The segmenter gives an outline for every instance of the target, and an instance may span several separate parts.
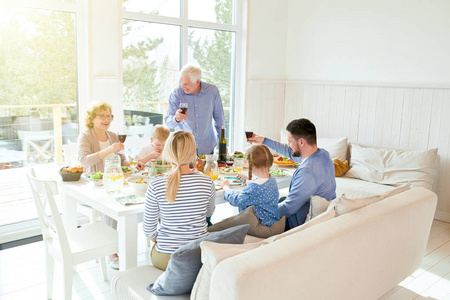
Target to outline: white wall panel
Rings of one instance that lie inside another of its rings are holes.
[[[450,88],[395,87],[391,86],[387,87],[348,85],[337,85],[291,81],[285,83],[265,81],[249,81],[249,87],[250,93],[246,108],[246,124],[254,126],[256,132],[276,139],[280,139],[280,130],[284,129],[289,121],[302,117],[310,119],[316,126],[319,137],[348,137],[350,141],[392,148],[415,149],[427,149],[438,148],[439,160],[439,167],[434,189],[437,193],[439,200],[436,214],[436,218],[450,222],[450,152]]]

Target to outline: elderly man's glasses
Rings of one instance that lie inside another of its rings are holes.
[[[102,119],[113,119],[114,117],[115,116],[111,114],[105,115],[106,114],[104,114],[96,115]]]

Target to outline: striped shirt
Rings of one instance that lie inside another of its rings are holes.
[[[175,202],[171,204],[165,200],[166,183],[165,176],[161,176],[154,179],[150,183],[146,193],[143,227],[145,235],[149,238],[157,237],[156,249],[160,252],[171,254],[177,249],[191,241],[207,235],[207,228],[206,217],[211,216],[215,208],[215,186],[211,178],[200,173],[191,173],[182,175]],[[158,217],[160,219],[159,230],[158,227]]]

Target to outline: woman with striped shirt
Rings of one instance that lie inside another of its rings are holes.
[[[163,153],[164,159],[172,164],[172,170],[167,175],[158,177],[152,180],[147,190],[146,195],[143,227],[145,235],[155,243],[150,254],[153,265],[162,270],[166,269],[171,254],[181,246],[208,234],[206,218],[211,216],[215,207],[215,185],[210,177],[194,171],[189,168],[189,164],[196,161],[196,149],[194,137],[191,133],[183,131],[176,131],[168,138]],[[158,230],[158,221],[160,217],[160,222]]]

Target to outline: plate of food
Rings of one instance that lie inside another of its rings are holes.
[[[240,178],[234,177],[225,177],[225,179],[227,179],[230,183],[231,186],[238,186],[243,184],[244,180]]]
[[[269,170],[269,174],[270,174],[276,177],[282,177],[287,175],[287,172],[283,171],[285,170],[279,169],[275,169],[270,171]]]
[[[133,168],[128,166],[122,166],[122,170],[124,174],[132,174],[133,172]]]
[[[93,183],[95,187],[96,186],[99,187],[103,186],[103,172],[99,171],[98,172],[94,172],[88,173],[85,175],[88,181]]]
[[[224,167],[219,167],[219,172],[220,174],[229,175],[237,175],[239,173],[235,168],[226,166]]]
[[[273,163],[280,166],[298,166],[299,164],[284,156],[280,156],[278,157],[274,157]]]
[[[171,167],[172,167],[170,163],[165,161],[157,161],[156,164],[156,168],[159,169],[171,169]]]

